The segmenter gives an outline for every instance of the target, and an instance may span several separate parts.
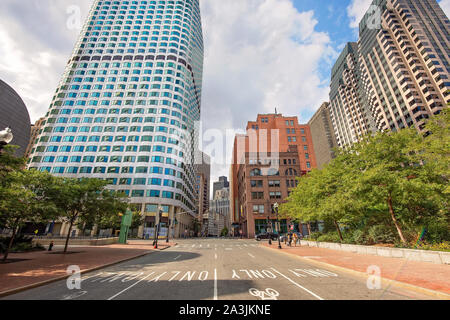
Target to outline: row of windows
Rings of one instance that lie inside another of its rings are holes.
[[[169,157],[155,156],[114,156],[69,156],[36,156],[32,158],[32,163],[68,163],[66,162],[75,163],[95,163],[93,162],[101,163],[105,163],[109,162],[114,163],[128,162],[132,163],[137,162],[145,163],[149,162],[156,163],[164,163],[170,165],[178,166],[179,164],[178,160]]]

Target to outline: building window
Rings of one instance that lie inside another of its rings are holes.
[[[278,180],[269,180],[269,187],[280,187],[280,181]]]
[[[261,180],[251,180],[251,187],[256,188],[262,188],[263,186],[263,181]]]
[[[264,192],[252,192],[252,199],[255,200],[260,199],[264,199]]]

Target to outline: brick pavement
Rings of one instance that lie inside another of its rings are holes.
[[[81,271],[97,268],[133,258],[149,253],[157,251],[153,246],[151,241],[137,241],[131,240],[128,245],[117,244],[102,246],[75,246],[68,249],[71,254],[55,254],[55,252],[62,252],[62,248],[56,248],[51,253],[47,251],[39,251],[23,253],[11,253],[8,258],[13,260],[17,259],[16,262],[8,263],[4,264],[0,263],[0,296],[5,292],[15,289],[62,277],[67,275],[66,271],[68,266],[73,265],[78,265]],[[169,243],[168,245],[160,240],[158,244],[158,250],[164,250],[176,243]]]
[[[411,261],[403,258],[393,258],[346,252],[328,249],[303,246],[289,247],[282,244],[283,252],[321,262],[363,273],[366,273],[369,266],[378,266],[381,270],[381,277],[444,293],[450,294],[450,265],[435,264],[426,262]],[[266,243],[261,245],[278,250],[278,243],[274,241],[271,247]]]

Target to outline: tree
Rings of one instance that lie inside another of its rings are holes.
[[[9,186],[0,188],[0,216],[5,226],[13,230],[9,244],[4,254],[3,261],[6,261],[7,258],[19,228],[28,222],[32,222],[39,223],[54,218],[57,214],[57,209],[52,200],[55,196],[54,182],[55,178],[46,172],[41,172],[34,170],[13,171],[8,174]]]
[[[58,184],[59,198],[55,202],[59,210],[60,214],[69,225],[69,228],[65,244],[64,252],[67,252],[70,235],[74,224],[79,220],[85,222],[91,222],[96,220],[101,208],[103,214],[107,216],[117,214],[120,210],[124,210],[121,202],[124,198],[115,193],[109,192],[103,192],[107,185],[107,181],[96,179],[85,179],[87,178],[77,179],[61,178]]]

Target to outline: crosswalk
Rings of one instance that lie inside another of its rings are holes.
[[[189,248],[206,249],[210,249],[212,246],[209,244],[197,244],[193,243],[195,244],[178,244],[173,247],[176,248]],[[242,249],[245,248],[253,247],[257,247],[259,245],[253,244],[239,244],[235,245],[231,244],[226,244],[228,245],[223,244],[221,247],[227,250],[234,248]],[[215,247],[217,248],[217,244]]]

